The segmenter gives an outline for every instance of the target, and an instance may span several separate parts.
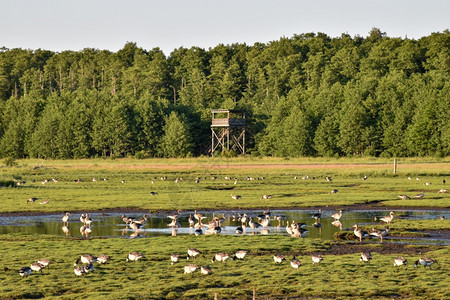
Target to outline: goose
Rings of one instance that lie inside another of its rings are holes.
[[[332,180],[333,179],[329,176],[327,176],[325,177],[326,181],[331,182]]]
[[[94,256],[90,254],[84,254],[79,257],[74,264],[75,267],[79,262],[80,262],[84,264],[89,264],[94,262],[97,261],[97,257]]]
[[[235,253],[235,258],[241,260],[243,260],[248,253],[248,251],[244,250],[240,250]]]
[[[171,265],[172,265],[180,261],[180,255],[178,254],[172,254],[170,258],[171,260]]]
[[[363,181],[365,181],[369,178],[365,175],[364,174]]]
[[[243,225],[246,224],[246,223],[248,220],[249,219],[247,214],[243,213],[245,214],[241,216],[241,222]]]
[[[428,266],[431,270],[431,265],[434,263],[439,263],[436,260],[425,257],[421,258],[415,262],[414,267],[417,267],[419,264],[423,266],[423,267],[427,267]]]
[[[40,202],[41,205],[44,205],[49,203],[50,202],[48,197],[47,199],[46,197],[46,200]]]
[[[80,222],[81,222],[86,225],[85,222],[86,217],[85,214],[81,214],[80,218]]]
[[[145,258],[143,254],[138,252],[130,252],[127,257],[126,260],[127,261],[139,261],[144,258]]]
[[[292,225],[291,227],[288,220],[286,226],[286,227],[287,234],[288,233],[290,235],[294,234],[293,233]]]
[[[422,193],[415,195],[414,198],[421,199],[425,196],[425,194],[423,190]]]
[[[367,237],[369,236],[368,232],[360,229],[356,223],[353,227],[354,229],[355,227],[354,232],[355,236],[359,238],[360,242],[362,242],[362,239]]]
[[[125,182],[125,180],[122,180],[121,183],[124,184]]]
[[[171,223],[167,224],[168,227],[176,228],[180,227],[180,225],[176,218],[172,220]],[[132,223],[130,226],[134,224],[137,225],[136,223]]]
[[[194,272],[198,269],[198,266],[193,264],[189,264],[184,267],[184,274],[190,274]]]
[[[50,260],[43,258],[44,259],[40,259],[36,262],[40,264],[41,264],[43,268],[47,268],[45,267],[49,268],[52,263]]]
[[[300,224],[295,224],[293,220],[292,226],[291,224],[292,229],[292,233],[291,236],[294,237],[304,237],[308,232],[309,231],[303,228],[302,229],[303,224],[299,225]]]
[[[324,258],[320,255],[312,255],[312,260],[313,264],[320,264],[320,263],[323,259]]]
[[[154,196],[158,194],[158,193],[153,191],[149,193],[151,194],[149,195]]]
[[[298,270],[299,268],[302,264],[299,260],[298,261],[295,254],[293,258],[290,263],[290,264],[292,268]]]
[[[203,232],[201,228],[196,228],[196,230],[194,232],[195,235],[198,236],[203,234]]]
[[[318,212],[313,214],[312,217],[313,218],[317,219],[316,220],[321,218],[322,214],[322,210],[320,209],[319,208]]]
[[[340,220],[340,219],[342,216],[342,210],[339,210],[339,212],[332,215],[331,217],[334,218],[335,221]]]
[[[85,221],[86,222],[84,222],[87,227],[90,227],[92,222],[94,221],[89,217],[89,216],[86,212]]]
[[[367,251],[363,251],[361,254],[360,261],[365,262],[369,262],[372,258],[372,257],[371,253]]]
[[[67,213],[62,217],[63,225],[69,226],[68,225],[69,217],[70,213],[69,212],[65,212]]]
[[[279,254],[277,254],[273,256],[275,263],[280,264],[278,263],[282,263],[285,259],[286,261],[286,259],[285,255]]]
[[[426,184],[424,185],[428,186],[432,184],[432,183],[427,182],[423,184]]]
[[[388,224],[389,224],[393,221],[394,217],[394,215],[395,213],[391,211],[388,216],[387,216],[380,218],[380,220]]]
[[[212,259],[212,263],[216,262],[214,261],[224,262],[228,259],[230,258],[229,254],[225,253],[216,253],[214,257]]]
[[[266,219],[263,219],[259,218],[259,223],[263,228],[267,228],[270,224],[270,218],[267,214],[265,218]]]
[[[126,217],[125,215],[122,215],[121,217],[123,221],[126,225],[127,226],[129,226],[127,225],[133,221],[134,220],[130,217]]]
[[[286,216],[282,215],[278,215],[274,217],[275,218],[273,219],[278,221],[278,226],[276,227],[280,227],[283,221],[285,220]]]
[[[135,223],[134,221],[128,226],[136,232],[143,227],[142,226],[142,225],[138,223]],[[171,226],[174,227],[178,227],[176,226]],[[177,223],[176,221],[175,223]]]
[[[400,195],[397,196],[403,200],[410,199],[410,197],[404,194]]]
[[[179,208],[177,211],[177,214],[169,215],[167,217],[173,220],[177,220],[180,215],[181,211]]]
[[[422,180],[418,177],[416,177],[416,180],[418,181]]]
[[[231,197],[232,199],[237,200],[243,198],[239,195],[233,195],[232,193]]]
[[[252,228],[252,232],[256,231],[254,230],[258,231],[256,230],[260,227],[262,227],[262,225],[258,223],[253,222],[251,217],[250,219],[249,217],[248,223],[251,228]]]
[[[370,233],[371,236],[379,237],[380,239],[380,243],[384,242],[383,241],[383,237],[387,235],[388,235],[389,231],[389,226],[386,226],[384,229],[378,230],[374,228],[373,227]]]
[[[33,203],[39,199],[37,198],[31,197],[33,198],[29,198],[27,201],[27,205],[29,203]]]
[[[20,276],[24,277],[24,276],[26,277],[32,274],[32,269],[29,267],[22,267],[19,271]]]
[[[39,264],[41,263],[35,262],[37,263],[32,263],[31,266],[30,265],[32,271],[37,272],[41,272],[41,274],[43,273],[42,270],[44,268],[43,265]]]
[[[97,178],[93,177],[95,178],[92,178],[93,183],[94,182],[97,182]]]
[[[333,189],[327,194],[331,194],[338,193],[338,190],[337,189]]]
[[[272,195],[265,194],[260,198],[266,200],[267,200],[272,198]]]
[[[143,217],[135,220],[133,222],[137,224],[142,225],[147,221],[146,214],[144,214]]]
[[[189,222],[189,227],[194,227],[195,223],[194,219],[193,218],[191,213],[188,220]]]
[[[101,264],[105,264],[109,262],[110,261],[110,257],[106,255],[102,254],[101,253],[98,257],[97,255],[97,262]]]
[[[448,191],[445,189],[441,189],[437,192],[440,193],[445,193]]]
[[[210,267],[208,266],[201,266],[201,274],[206,275],[208,275],[212,273],[212,271]]]
[[[235,234],[241,234],[245,231],[244,230],[242,226],[239,226],[237,227],[235,232],[237,233]]]
[[[188,254],[188,259],[191,258],[195,258],[202,253],[198,250],[194,248],[190,248],[190,250],[189,248],[187,252]]]
[[[88,274],[86,273],[90,273],[94,272],[94,266],[91,262],[90,264],[86,264],[84,267],[85,273]]]
[[[85,268],[80,266],[81,267],[74,268],[74,272],[76,276],[83,276],[85,273]]]
[[[198,222],[202,222],[200,221],[206,218],[206,216],[202,215],[204,214],[199,213],[198,214],[196,209],[194,212],[194,217]]]
[[[400,267],[401,265],[405,265],[406,268],[407,266],[407,260],[403,257],[397,257],[394,261],[394,266],[396,266]]]

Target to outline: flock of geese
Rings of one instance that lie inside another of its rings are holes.
[[[74,276],[82,276],[95,271],[94,263],[103,264],[110,263],[111,257],[103,254],[96,256],[89,254],[83,254],[77,259],[73,265]],[[20,276],[25,277],[38,272],[43,273],[43,268],[49,268],[52,263],[49,259],[40,259],[29,267],[22,267],[19,271]],[[249,251],[245,250],[237,250],[233,256],[223,252],[215,253],[211,259],[211,263],[218,262],[224,263],[228,260],[244,260]],[[185,274],[191,274],[200,269],[201,274],[208,275],[212,273],[212,268],[208,265],[199,266],[193,263],[187,263],[183,269]],[[421,266],[431,268],[431,265],[438,262],[433,259],[425,257],[421,257],[414,263],[414,267]],[[126,258],[126,262],[136,262],[144,260],[145,256],[139,252],[130,252]],[[188,248],[187,253],[186,260],[194,260],[201,256],[205,257],[202,252],[194,248]],[[304,264],[300,261],[295,254],[290,262],[290,266],[296,271]],[[372,254],[367,251],[363,251],[359,260],[364,263],[369,263],[372,259]],[[407,260],[403,257],[398,257],[394,259],[393,267],[407,266]],[[287,260],[287,256],[282,254],[274,254],[273,259],[275,264],[281,264]],[[182,259],[181,254],[175,253],[170,256],[170,265],[178,264]],[[311,255],[312,264],[320,264],[324,259],[322,255],[316,254]]]

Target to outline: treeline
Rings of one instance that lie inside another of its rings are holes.
[[[450,32],[434,33],[418,40],[389,37],[374,27],[367,37],[343,35],[333,39],[322,33],[301,34],[268,43],[220,45],[208,50],[194,47],[176,49],[167,57],[157,48],[147,51],[130,42],[117,52],[93,49],[57,53],[44,50],[0,49],[0,157],[80,158],[101,156],[172,157],[208,154],[210,142],[211,108],[245,109],[248,123],[247,149],[254,155],[287,156],[446,156],[450,154]]]

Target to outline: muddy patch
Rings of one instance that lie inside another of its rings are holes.
[[[373,253],[385,254],[390,255],[388,254],[418,255],[422,255],[427,252],[442,247],[422,246],[413,246],[397,243],[388,243],[375,245],[367,244],[342,244],[333,244],[330,248],[323,252],[323,254],[336,255],[345,255],[359,253],[363,251],[369,251]]]

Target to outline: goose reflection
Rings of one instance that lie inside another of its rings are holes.
[[[70,231],[68,227],[69,226],[64,225],[63,227],[62,225],[62,229],[63,233],[67,236],[70,236]]]
[[[334,220],[331,224],[336,227],[338,227],[341,231],[342,229],[342,223],[338,220],[335,221]]]

